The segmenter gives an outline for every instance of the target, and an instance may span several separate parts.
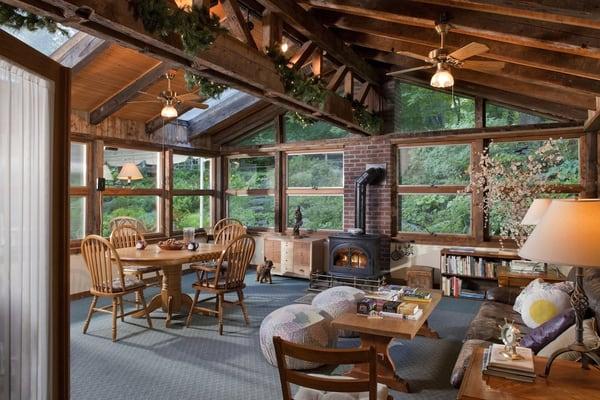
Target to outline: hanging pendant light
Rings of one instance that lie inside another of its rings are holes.
[[[161,111],[161,117],[165,118],[166,119],[174,118],[178,117],[178,113],[177,109],[173,106],[171,102],[167,102],[164,106]]]
[[[138,167],[133,163],[125,163],[118,174],[117,179],[122,180],[126,180],[129,185],[132,180],[140,180],[144,178],[140,171]]]
[[[442,63],[437,64],[437,71],[432,77],[430,83],[432,87],[441,88],[448,88],[454,86],[454,79],[451,73],[447,67]]]

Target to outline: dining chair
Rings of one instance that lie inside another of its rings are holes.
[[[213,236],[215,239],[218,234],[225,226],[235,224],[239,225],[243,225],[241,221],[237,219],[233,218],[224,218],[220,220],[213,226],[212,234],[213,232]]]
[[[136,226],[127,224],[117,226],[110,234],[110,241],[113,246],[118,249],[120,248],[135,247],[138,241],[145,241],[144,235]],[[156,266],[124,265],[123,271],[127,275],[132,275],[139,280],[143,280],[143,275],[147,273],[156,273],[155,279],[157,280],[148,286],[159,286],[161,282],[160,267]]]
[[[83,334],[87,333],[91,318],[94,312],[112,313],[112,338],[113,342],[117,340],[117,328],[116,323],[118,317],[124,322],[124,317],[141,311],[145,313],[148,325],[152,329],[152,323],[148,312],[143,290],[146,286],[142,281],[124,274],[123,267],[115,247],[106,239],[97,235],[89,235],[81,242],[81,253],[91,277],[92,285],[89,291],[93,297],[83,328]],[[122,297],[135,292],[140,300],[141,308],[125,313],[123,302],[129,302]],[[111,304],[103,307],[96,307],[97,302],[100,297],[111,298]]]
[[[246,325],[250,323],[244,300],[243,290],[246,286],[244,282],[248,265],[252,259],[255,249],[255,240],[249,235],[245,234],[230,242],[217,261],[216,271],[212,277],[205,275],[202,279],[195,282],[192,286],[195,291],[195,296],[186,321],[186,326],[189,326],[194,312],[213,314],[218,318],[219,334],[223,335],[223,317],[225,305],[239,305],[241,308]],[[213,299],[217,300],[215,309],[198,306],[199,304]],[[225,301],[224,294],[236,292],[238,301]],[[202,292],[210,293],[214,296],[199,301],[199,297]],[[227,268],[223,273],[221,270],[226,263]]]
[[[246,234],[246,227],[240,224],[234,223],[222,227],[216,237],[214,243],[216,244],[227,245],[237,238],[245,234]],[[203,279],[205,275],[215,273],[216,271],[216,260],[211,260],[206,262],[190,264],[190,269],[196,272],[197,278],[199,281]],[[227,264],[222,266],[221,271],[224,273],[227,268]]]
[[[386,385],[377,385],[377,371],[376,350],[372,346],[368,348],[340,349],[326,349],[293,343],[284,340],[276,335],[273,339],[282,390],[282,400],[293,400],[290,384],[301,386],[294,397],[301,398],[319,398],[326,393],[362,393],[360,398],[364,398],[363,392],[368,395],[368,400],[391,400]],[[331,376],[294,370],[287,367],[287,357],[329,365],[368,364],[368,375],[360,378],[353,378],[345,376]]]
[[[147,229],[143,222],[135,218],[131,217],[123,216],[113,218],[109,222],[109,228],[112,232],[118,227],[125,225],[133,225],[138,231],[143,232],[147,232]]]

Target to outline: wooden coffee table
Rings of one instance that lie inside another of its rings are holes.
[[[359,333],[361,341],[361,347],[367,348],[373,346],[378,354],[377,377],[378,382],[386,385],[393,390],[409,392],[408,382],[397,376],[394,364],[389,357],[389,343],[395,338],[413,339],[418,335],[439,338],[438,334],[429,327],[428,318],[442,298],[441,291],[431,289],[432,299],[430,303],[419,303],[420,308],[424,309],[420,319],[416,321],[397,319],[393,318],[371,319],[366,316],[350,313],[344,314],[334,320],[332,324],[335,328],[354,331]],[[357,364],[347,375],[358,378],[364,378],[369,375],[368,365]]]
[[[477,348],[474,352],[470,363],[465,373],[458,395],[458,400],[518,400],[559,399],[572,399],[583,400],[599,398],[600,390],[600,370],[594,366],[587,370],[583,370],[580,364],[572,361],[556,360],[553,364],[549,375],[546,379],[538,375],[533,383],[526,383],[493,376],[486,376],[482,374],[481,369],[484,348]],[[543,373],[547,358],[543,357],[534,357],[535,372],[539,375]]]

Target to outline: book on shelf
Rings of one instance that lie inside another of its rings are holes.
[[[482,370],[483,375],[499,376],[504,378],[516,380],[524,382],[533,382],[536,376],[534,368],[533,353],[530,348],[517,347],[516,352],[523,358],[515,360],[505,358],[502,353],[505,349],[504,345],[497,344],[493,344],[484,351]]]
[[[496,278],[496,268],[502,264],[502,262],[487,260],[483,257],[473,256],[465,256],[443,255],[441,265],[442,273],[449,275],[457,275],[492,279]]]
[[[485,292],[481,291],[471,290],[463,288],[463,279],[456,277],[444,277],[443,275],[441,283],[441,288],[444,295],[447,296],[461,297],[466,298],[482,300],[485,298]]]

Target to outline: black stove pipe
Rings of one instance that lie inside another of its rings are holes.
[[[361,229],[363,234],[366,233],[366,189],[367,185],[372,184],[384,178],[385,174],[385,170],[382,168],[369,168],[355,180],[355,228]]]

